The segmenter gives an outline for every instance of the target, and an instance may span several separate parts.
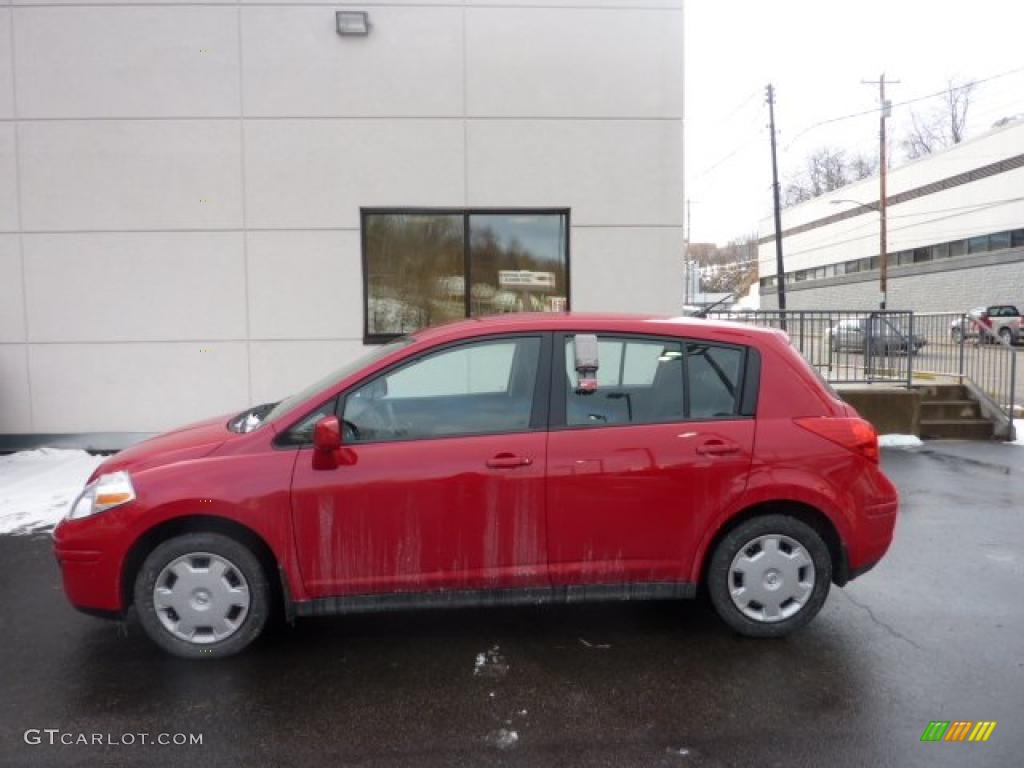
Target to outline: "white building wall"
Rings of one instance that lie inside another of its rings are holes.
[[[888,207],[888,249],[890,253],[911,248],[1024,226],[1024,167],[1009,171]],[[965,172],[1024,152],[1024,124],[1015,124],[963,143],[949,150],[891,170],[887,178],[889,196]],[[860,216],[784,237],[785,270],[794,271],[876,255],[879,250],[879,217],[876,211],[864,211]],[[844,200],[852,200],[874,205],[879,197],[878,178],[874,177],[842,188],[808,202],[782,211],[782,231],[856,207]],[[761,243],[759,250],[760,277],[769,277],[776,274],[774,241]],[[773,235],[773,220],[769,217],[760,222],[761,237]]]
[[[88,0],[0,0],[0,432],[151,431],[283,396],[362,351],[362,286],[358,208],[364,206],[571,207],[571,290],[574,309],[677,312],[682,300],[682,0],[482,0],[361,3],[374,25],[367,39],[340,38],[335,32],[335,5],[315,3],[92,2]]]

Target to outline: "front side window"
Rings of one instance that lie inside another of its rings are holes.
[[[343,416],[346,441],[355,443],[522,431],[530,428],[541,341],[539,337],[519,337],[476,342],[440,350],[389,373],[379,376],[349,393],[345,401]]]
[[[365,341],[376,342],[421,328],[462,318],[523,311],[564,311],[568,309],[568,211],[527,211],[503,213],[486,211],[426,212],[363,211],[363,251],[365,282]]]

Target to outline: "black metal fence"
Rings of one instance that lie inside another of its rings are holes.
[[[715,312],[711,317],[785,330],[796,348],[825,379],[833,383],[872,383],[887,382],[911,386],[916,378],[930,378],[938,375],[954,377],[973,390],[983,402],[983,409],[998,411],[1005,418],[1013,418],[1015,404],[1024,402],[1024,382],[1017,380],[1015,342],[1024,343],[1024,332],[1009,334],[989,326],[964,313],[916,313],[905,310],[852,311],[844,310],[760,310],[745,312]]]

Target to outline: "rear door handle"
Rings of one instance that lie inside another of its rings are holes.
[[[703,455],[717,456],[734,454],[740,452],[740,446],[736,443],[715,438],[707,440],[696,447],[696,453]]]
[[[500,453],[487,460],[486,464],[488,468],[503,469],[508,469],[523,466],[528,466],[532,464],[532,458],[517,456],[510,453]]]

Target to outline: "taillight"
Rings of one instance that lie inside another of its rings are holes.
[[[807,417],[794,419],[797,425],[866,458],[875,463],[879,463],[879,453],[877,433],[871,424],[859,418]]]

